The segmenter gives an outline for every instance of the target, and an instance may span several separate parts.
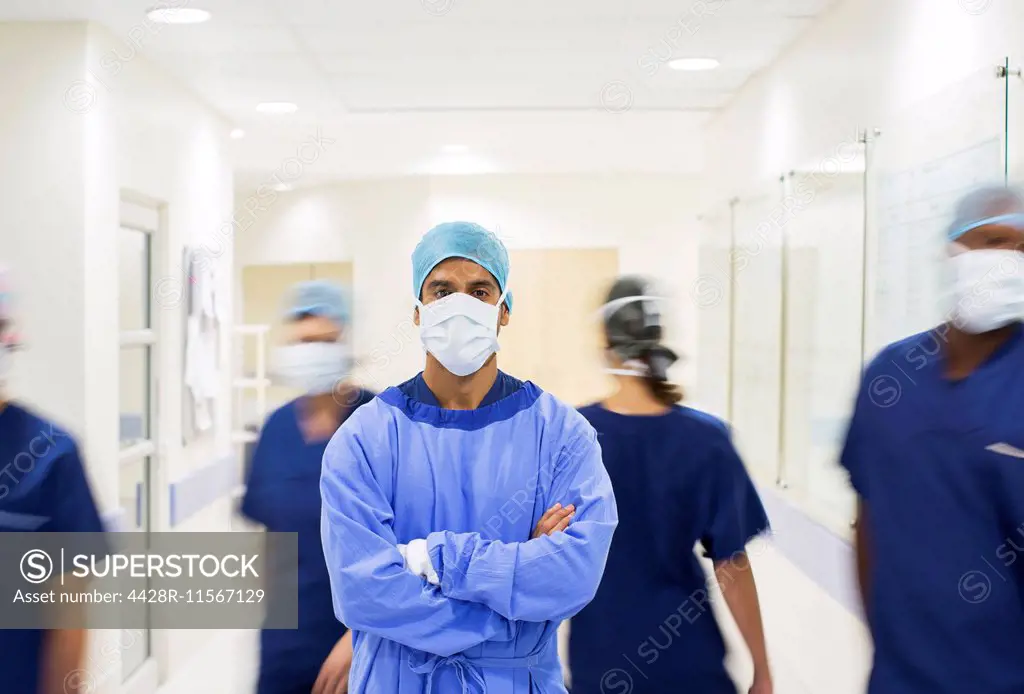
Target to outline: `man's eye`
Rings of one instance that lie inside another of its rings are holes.
[[[436,291],[435,295],[435,299],[440,299],[452,293],[448,290],[442,289]]]
[[[486,289],[478,289],[473,292],[473,296],[479,299],[487,299],[490,294]]]

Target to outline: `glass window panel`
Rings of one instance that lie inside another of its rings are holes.
[[[150,234],[135,229],[121,228],[118,239],[119,305],[120,327],[121,332],[147,329],[151,328],[150,263]]]
[[[853,515],[855,499],[838,459],[859,382],[863,344],[864,174],[851,168],[843,172],[816,170],[793,174],[787,178],[787,198],[805,203],[793,212],[786,226],[786,355],[784,425],[784,476],[791,492],[814,516],[837,532],[846,532]]]
[[[782,333],[782,223],[784,219],[781,184],[776,180],[747,196],[741,196],[735,207],[735,239],[732,262],[734,296],[732,330],[733,337],[732,404],[731,419],[737,447],[753,477],[764,484],[774,484],[779,470]]]
[[[724,201],[702,215],[698,278],[691,294],[698,311],[698,365],[696,397],[691,404],[724,420],[729,420],[731,349],[731,332],[732,272],[731,268],[732,218],[732,206]]]
[[[120,352],[119,378],[120,398],[120,447],[123,449],[150,439],[150,399],[151,395],[150,356],[151,347],[144,345],[122,348]]]

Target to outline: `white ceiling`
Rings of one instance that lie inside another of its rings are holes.
[[[235,143],[239,182],[264,180],[316,130],[337,141],[304,177],[303,184],[339,177],[402,175],[420,173],[629,171],[696,172],[702,166],[702,126],[757,71],[770,64],[833,0],[232,0],[161,0],[170,5],[197,7],[213,12],[210,23],[188,26],[157,26],[140,41],[142,53],[186,84],[248,135]],[[90,19],[105,25],[124,40],[144,21],[145,10],[160,0],[0,0],[0,20]],[[678,72],[657,63],[663,57],[716,57],[723,66],[705,74]],[[300,110],[289,116],[262,116],[253,109],[261,101],[294,101]],[[469,147],[467,154],[447,156],[440,151],[450,143]]]

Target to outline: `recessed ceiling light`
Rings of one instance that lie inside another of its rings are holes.
[[[256,110],[259,112],[269,114],[288,114],[296,112],[298,108],[296,104],[288,102],[265,102],[257,105]]]
[[[451,154],[458,153],[463,153],[468,151],[468,147],[464,145],[447,145],[442,148],[443,152]]]
[[[230,131],[230,137],[233,139],[240,139],[244,138],[245,134],[244,129],[236,128]]]
[[[669,62],[669,67],[676,70],[685,71],[701,71],[716,69],[720,64],[718,60],[713,58],[682,58],[673,60]]]
[[[211,18],[211,13],[205,10],[196,8],[178,7],[155,7],[147,12],[147,18],[157,23],[174,24],[194,24],[206,22]]]

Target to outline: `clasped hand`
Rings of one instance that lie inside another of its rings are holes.
[[[398,544],[398,549],[403,558],[405,567],[415,574],[425,579],[433,585],[439,585],[440,581],[430,559],[426,539],[415,539],[406,544]],[[545,512],[535,528],[531,538],[533,539],[563,531],[568,527],[575,513],[575,507],[571,504],[565,507],[560,504],[556,504]]]

